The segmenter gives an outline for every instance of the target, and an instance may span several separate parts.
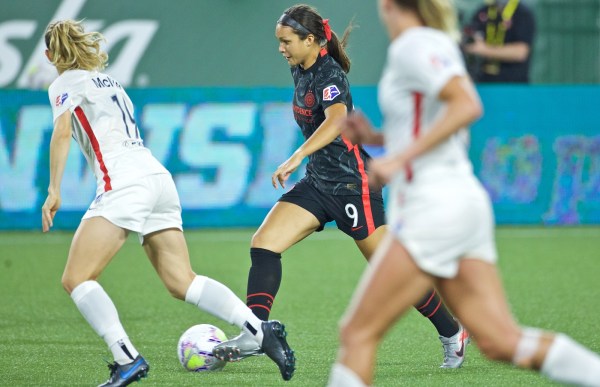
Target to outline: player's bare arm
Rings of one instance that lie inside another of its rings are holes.
[[[471,44],[465,45],[465,51],[470,54],[476,55],[491,59],[499,60],[507,62],[524,62],[529,56],[530,52],[530,48],[529,44],[522,42],[506,43],[501,46],[493,46],[486,43],[482,37],[475,37],[475,41]]]
[[[279,166],[272,176],[272,184],[275,189],[278,183],[285,189],[285,183],[289,177],[300,165],[303,159],[334,141],[341,133],[341,129],[340,124],[347,115],[347,109],[345,104],[341,103],[337,103],[325,109],[325,120],[317,129],[294,153],[291,157]]]
[[[56,119],[50,145],[50,181],[48,189],[48,195],[42,208],[42,226],[43,232],[47,232],[53,225],[53,219],[61,204],[60,187],[69,151],[72,131],[71,112],[68,110]]]

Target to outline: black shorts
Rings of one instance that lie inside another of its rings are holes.
[[[361,240],[366,238],[374,232],[380,226],[385,224],[385,216],[382,196],[380,192],[371,192],[366,195],[334,195],[322,193],[303,179],[287,192],[278,201],[293,203],[312,213],[320,223],[320,227],[315,231],[321,231],[328,222],[335,221],[338,228],[355,240]]]

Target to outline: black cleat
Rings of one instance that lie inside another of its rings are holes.
[[[109,364],[108,367],[110,371],[110,378],[105,382],[97,387],[115,387],[126,386],[134,382],[138,381],[142,378],[146,377],[149,371],[149,365],[141,355],[138,355],[131,364],[120,365],[117,363]]]
[[[284,325],[276,320],[262,322],[263,338],[261,347],[262,351],[278,365],[282,378],[287,381],[291,379],[295,370],[295,359],[294,352],[289,346],[286,340],[286,333]]]

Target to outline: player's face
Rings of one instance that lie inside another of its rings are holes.
[[[386,0],[379,0],[378,3],[378,9],[379,15],[381,22],[385,25],[387,25],[387,9],[389,6],[389,2]]]
[[[279,42],[279,51],[284,57],[291,67],[303,64],[306,60],[310,51],[310,50],[305,43],[298,35],[294,33],[293,29],[290,27],[277,24],[275,35]]]

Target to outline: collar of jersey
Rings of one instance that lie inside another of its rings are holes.
[[[328,55],[328,54],[322,56],[319,54],[314,64],[309,67],[308,69],[304,69],[300,66],[298,66],[298,69],[302,72],[310,72],[314,73],[318,69],[319,65],[323,62]]]

